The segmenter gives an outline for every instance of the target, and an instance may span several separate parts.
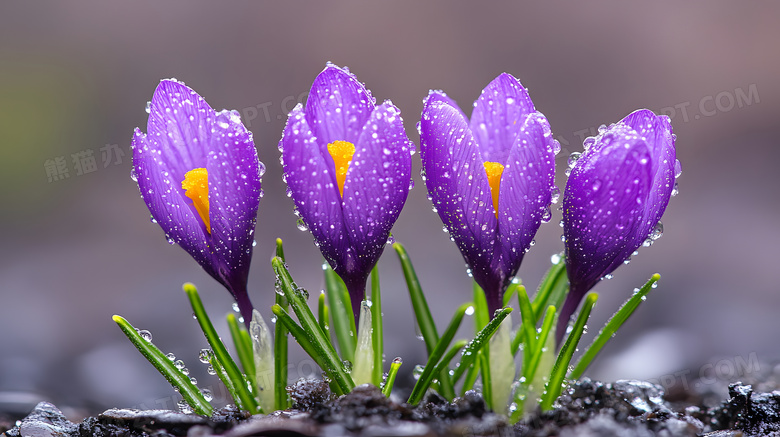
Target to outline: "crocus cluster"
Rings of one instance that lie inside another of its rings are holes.
[[[549,220],[549,208],[554,192],[554,159],[561,146],[552,138],[549,124],[545,116],[536,110],[527,91],[517,79],[506,73],[496,78],[482,91],[469,120],[455,102],[439,91],[431,92],[425,102],[420,127],[423,173],[428,191],[435,208],[461,252],[475,280],[485,291],[489,307],[493,311],[499,308],[504,291],[516,273],[526,252],[531,246],[535,233],[543,220]]]
[[[550,206],[558,196],[554,182],[555,156],[560,150],[545,116],[536,109],[528,93],[517,79],[505,72],[488,84],[476,101],[470,118],[442,91],[431,91],[426,99],[419,127],[423,175],[432,204],[463,256],[474,279],[485,292],[490,309],[499,309],[502,295],[517,271],[541,223],[550,219]],[[291,112],[279,144],[286,182],[297,212],[329,264],[346,284],[357,317],[369,273],[382,253],[411,187],[411,159],[415,147],[406,135],[399,110],[389,100],[377,105],[369,90],[346,69],[329,64],[314,80],[305,106],[300,104]],[[198,94],[177,80],[162,80],[150,103],[147,133],[136,130],[133,139],[133,168],[142,197],[169,240],[189,252],[205,270],[232,293],[248,323],[252,309],[246,289],[263,166],[258,159],[252,138],[235,111],[216,112]],[[671,197],[679,167],[669,118],[640,109],[585,141],[585,151],[572,167],[563,201],[563,222],[570,291],[560,315],[558,335],[563,336],[565,324],[587,291],[625,262],[654,231]]]
[[[252,306],[247,293],[247,282],[253,244],[253,236],[261,190],[261,177],[265,168],[258,159],[251,133],[244,127],[236,111],[215,112],[202,97],[182,83],[175,80],[163,80],[156,89],[148,108],[149,115],[146,135],[136,128],[133,138],[133,178],[137,181],[141,194],[155,222],[162,228],[169,243],[181,246],[213,277],[228,289],[234,297],[247,324],[251,321]]]

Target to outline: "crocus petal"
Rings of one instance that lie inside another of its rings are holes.
[[[534,106],[527,91],[516,78],[506,73],[502,73],[485,88],[476,102],[471,118],[470,125],[473,134],[484,160],[501,163],[506,162],[512,145],[514,144],[525,117],[534,112]]]
[[[162,80],[156,89],[149,107],[150,112],[147,128],[148,136],[155,139],[155,145],[167,167],[173,181],[181,182],[187,172],[195,168],[205,168],[207,160],[209,141],[216,114],[206,101],[193,90],[182,83],[174,80]]]
[[[189,199],[185,199],[181,192],[181,182],[173,178],[170,170],[160,151],[159,137],[149,137],[136,128],[132,141],[133,149],[133,171],[143,198],[153,218],[163,230],[169,242],[175,242],[191,255],[209,274],[216,277],[216,271],[212,265],[204,228],[189,204]]]
[[[227,284],[246,284],[251,259],[253,236],[258,206],[261,193],[261,176],[264,169],[258,159],[252,136],[241,123],[240,116],[236,111],[224,111],[217,114],[209,147],[210,151],[206,166],[208,174],[210,209],[209,214],[211,226],[211,239],[216,258],[219,262],[218,272]]]
[[[290,115],[280,143],[282,154],[285,179],[299,214],[309,229],[323,254],[332,266],[345,265],[348,261],[347,249],[349,245],[345,230],[340,197],[331,166],[327,164],[320,150],[318,142],[311,129],[303,112],[302,106],[298,105]]]
[[[486,290],[497,289],[501,279],[494,276],[491,264],[494,259],[497,222],[492,206],[492,199],[482,156],[469,128],[468,123],[460,110],[438,100],[430,100],[424,108],[420,125],[421,155],[428,193],[440,217],[471,269],[475,280]]]
[[[382,253],[392,227],[400,213],[408,194],[411,177],[411,153],[413,146],[406,136],[402,120],[398,109],[388,101],[376,108],[365,125],[356,146],[356,151],[348,170],[344,188],[343,209],[345,224],[351,245],[357,255],[356,272],[369,272]]]
[[[646,109],[634,111],[620,122],[633,128],[639,135],[645,139],[653,157],[653,164],[652,173],[653,177],[652,188],[645,208],[646,212],[644,223],[646,231],[643,240],[648,235],[661,218],[670,200],[675,181],[674,167],[676,160],[676,153],[672,128],[669,117],[664,115],[657,116],[653,112]]]
[[[374,109],[375,100],[368,90],[349,72],[334,65],[329,65],[315,78],[307,99],[305,111],[307,121],[319,143],[324,155],[327,155],[327,144],[337,141],[345,141],[356,144],[361,134],[363,127]]]
[[[554,187],[555,153],[549,123],[541,113],[534,113],[526,118],[510,151],[501,179],[498,204],[499,238],[502,248],[502,271],[505,275],[505,281],[509,280],[516,274],[525,252],[529,247],[541,223],[543,215],[551,202],[551,194]]]

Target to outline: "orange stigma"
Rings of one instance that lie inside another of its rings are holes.
[[[193,201],[193,205],[204,223],[209,234],[211,233],[209,214],[208,179],[207,169],[203,168],[196,168],[186,173],[184,181],[182,181],[182,187],[185,191],[185,195]]]
[[[484,166],[486,171],[493,202],[494,209],[497,219],[498,217],[499,187],[504,168],[502,164],[495,162],[485,161]]]
[[[343,197],[344,186],[347,172],[355,151],[355,146],[350,142],[338,140],[327,145],[328,151],[332,157],[335,165],[336,178],[340,194]]]

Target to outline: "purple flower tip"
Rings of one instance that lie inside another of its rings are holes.
[[[421,140],[422,174],[435,209],[464,257],[470,273],[485,292],[491,311],[499,308],[503,293],[520,266],[524,254],[533,243],[534,236],[541,222],[549,220],[551,203],[557,190],[554,184],[554,159],[561,146],[553,139],[548,121],[534,106],[527,91],[515,77],[505,73],[497,77],[482,91],[469,120],[454,101],[439,91],[431,91],[425,101],[419,128]]]
[[[558,337],[562,336],[566,324],[582,298],[600,279],[610,274],[628,259],[646,241],[657,238],[660,220],[673,193],[680,166],[676,159],[675,138],[668,116],[657,116],[651,111],[642,109],[633,112],[617,123],[601,129],[599,135],[584,141],[585,151],[570,158],[570,174],[564,194],[563,217],[567,270],[570,282],[570,291],[559,320]]]
[[[146,135],[136,128],[133,139],[133,179],[137,181],[141,194],[151,213],[152,217],[162,228],[169,243],[181,245],[209,274],[222,284],[233,294],[247,323],[251,318],[251,305],[247,292],[247,279],[252,252],[253,238],[259,199],[262,195],[261,177],[265,169],[257,156],[251,133],[244,127],[236,111],[214,111],[202,97],[181,82],[172,79],[160,81],[148,108],[149,116]]]
[[[282,153],[284,176],[296,208],[296,213],[311,232],[317,245],[328,262],[349,288],[356,315],[359,310],[368,276],[383,250],[393,226],[406,200],[411,182],[411,157],[415,147],[406,136],[399,110],[389,100],[378,105],[367,89],[348,70],[329,64],[314,80],[305,107],[299,104],[290,114],[279,147]]]

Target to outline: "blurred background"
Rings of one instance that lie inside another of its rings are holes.
[[[663,274],[660,285],[604,351],[588,375],[602,379],[692,377],[707,369],[716,377],[738,376],[740,369],[777,354],[780,299],[777,277],[780,241],[777,162],[780,106],[779,4],[768,2],[658,2],[628,5],[616,2],[472,3],[214,3],[144,2],[4,3],[0,8],[0,343],[0,402],[16,406],[42,398],[91,412],[113,407],[172,408],[173,391],[123,336],[110,317],[120,313],[138,327],[152,331],[157,346],[182,358],[203,386],[221,390],[196,357],[204,344],[180,286],[187,280],[197,284],[209,310],[223,332],[222,316],[231,310],[230,296],[181,249],[167,244],[129,177],[131,130],[146,126],[145,106],[161,78],[176,77],[195,89],[215,108],[239,109],[266,165],[250,285],[252,300],[270,317],[274,281],[269,263],[275,237],[283,238],[290,267],[299,283],[314,293],[323,287],[321,258],[308,233],[299,231],[281,177],[277,145],[289,110],[304,99],[313,80],[328,61],[348,66],[380,101],[390,98],[401,109],[410,138],[420,144],[415,127],[429,88],[445,89],[468,112],[483,87],[502,71],[516,75],[528,89],[538,109],[546,114],[564,151],[558,156],[558,186],[564,188],[566,157],[601,125],[618,121],[632,110],[645,107],[671,116],[683,169],[678,195],[666,210],[664,236],[595,288],[602,296],[592,317],[590,338],[635,288],[656,272]],[[438,325],[445,326],[456,306],[472,297],[462,258],[432,210],[419,177],[419,153],[414,158],[416,184],[394,229],[396,239],[408,246]],[[397,259],[389,249],[380,262],[388,358],[403,356],[402,384],[410,385],[413,364],[424,360],[424,344],[415,340],[411,309]],[[519,274],[532,291],[550,264],[550,256],[562,250],[559,210],[550,223],[542,226]],[[312,374],[312,365],[295,345],[290,378]]]

